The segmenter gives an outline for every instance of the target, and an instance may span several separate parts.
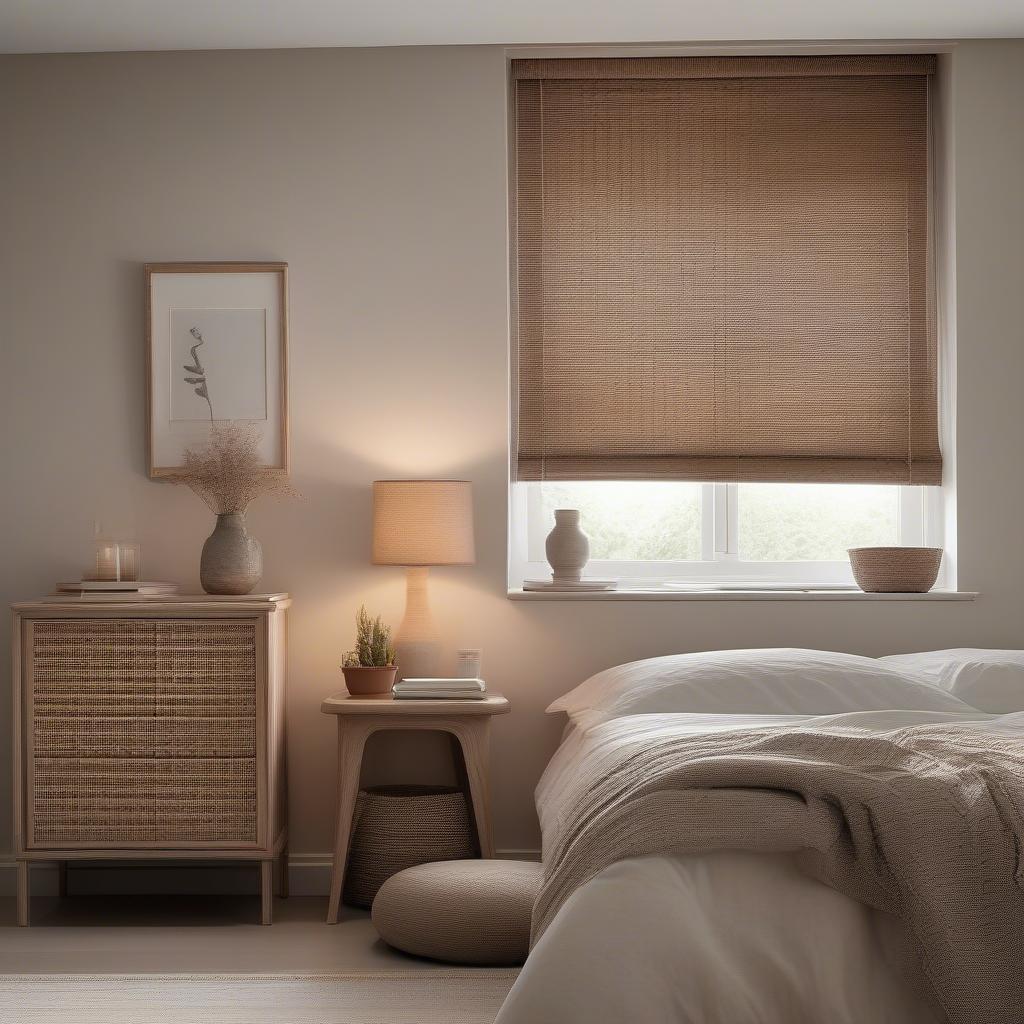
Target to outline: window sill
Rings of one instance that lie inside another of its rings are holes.
[[[508,590],[507,595],[510,600],[527,601],[568,601],[579,602],[634,601],[859,601],[964,602],[973,601],[980,596],[978,592],[935,590],[925,593],[867,593],[857,590],[733,590],[715,589],[679,591],[631,588],[612,591],[574,593],[570,592],[526,591],[517,588]]]

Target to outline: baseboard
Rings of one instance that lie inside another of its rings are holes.
[[[74,895],[243,895],[258,893],[258,877],[254,866],[224,862],[162,863],[122,861],[90,862],[72,863],[68,876],[69,894]],[[289,866],[289,891],[294,896],[326,897],[329,893],[332,859],[329,853],[291,855]],[[511,848],[495,851],[500,859],[540,861],[540,850]],[[33,874],[45,872],[52,875],[52,885],[57,885],[56,865],[49,862],[33,863]],[[17,862],[11,858],[0,861],[0,871],[14,870]]]
[[[300,854],[290,858],[289,882],[290,892],[297,896],[325,896],[329,895],[332,863],[332,855],[326,854]]]

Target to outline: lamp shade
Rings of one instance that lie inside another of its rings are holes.
[[[472,564],[475,560],[471,482],[455,480],[383,480],[373,482],[374,511],[372,560],[374,564],[417,566]]]

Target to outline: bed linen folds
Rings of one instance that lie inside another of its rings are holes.
[[[953,1024],[989,1024],[1019,1019],[1024,993],[1024,714],[966,722],[955,716],[929,715],[927,723],[875,732],[849,723],[858,716],[803,720],[799,724],[696,734],[669,716],[631,716],[595,727],[554,813],[547,814],[544,839],[545,881],[534,911],[534,943],[541,936],[570,894],[611,864],[635,856],[738,850],[794,853],[803,871],[864,904],[897,916],[902,925],[906,969],[942,1018]]]

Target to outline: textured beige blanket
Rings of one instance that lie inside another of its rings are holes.
[[[616,860],[653,853],[697,853],[728,849],[796,852],[803,869],[843,893],[899,918],[905,938],[907,967],[940,1014],[954,1024],[1010,1024],[1024,1019],[1024,727],[1007,728],[1003,719],[986,724],[929,724],[882,732],[816,725],[697,734],[668,726],[652,731],[626,718],[599,727],[559,804],[556,827],[545,838],[545,882],[533,914],[535,942],[573,891]]]

